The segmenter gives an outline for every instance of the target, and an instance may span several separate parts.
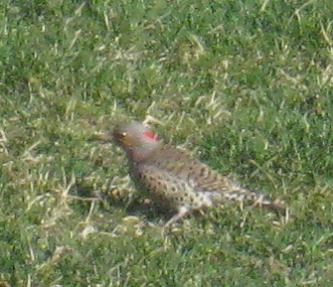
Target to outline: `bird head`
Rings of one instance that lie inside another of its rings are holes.
[[[161,144],[161,142],[156,134],[147,126],[139,122],[130,122],[132,123],[121,124],[115,127],[113,131],[113,137],[116,143],[122,147],[129,155],[132,159],[141,159],[149,155],[153,151],[157,149]]]

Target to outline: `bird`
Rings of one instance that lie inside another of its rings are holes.
[[[164,144],[157,134],[147,125],[137,121],[127,123],[123,123],[116,125],[112,132],[112,136],[116,144],[120,146],[125,152],[128,158],[130,177],[133,181],[138,189],[147,191],[152,202],[161,209],[173,212],[173,216],[169,219],[165,225],[167,227],[177,222],[189,214],[195,211],[200,211],[220,205],[227,201],[250,202],[255,206],[270,208],[274,210],[279,211],[284,209],[284,203],[280,200],[272,201],[263,194],[249,189],[242,186],[237,182],[227,177],[212,169],[206,164],[190,155],[190,153],[181,149]]]

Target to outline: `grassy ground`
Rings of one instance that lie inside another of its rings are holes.
[[[82,1],[44,0],[16,1],[2,0],[0,6],[0,198],[0,282],[15,286],[330,286],[333,281],[333,192],[332,124],[333,116],[333,52],[332,1],[269,0],[255,1]],[[153,124],[165,141],[185,147],[223,174],[232,174],[244,184],[286,201],[292,215],[290,220],[263,210],[243,209],[232,205],[203,217],[191,217],[168,234],[163,234],[160,227],[166,219],[143,206],[143,200],[129,182],[122,152],[111,143],[103,144],[95,140],[95,133],[106,131],[119,119],[141,119],[158,119],[162,124]]]

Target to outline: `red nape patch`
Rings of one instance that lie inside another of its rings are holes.
[[[145,131],[143,134],[145,137],[155,141],[158,141],[159,139],[158,137],[154,132],[150,131]]]

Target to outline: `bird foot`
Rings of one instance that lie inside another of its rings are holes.
[[[164,228],[168,228],[169,227],[173,224],[178,221],[182,218],[186,216],[189,212],[189,209],[185,207],[181,207],[178,212],[177,214],[176,214],[168,221],[167,222],[164,226]]]

